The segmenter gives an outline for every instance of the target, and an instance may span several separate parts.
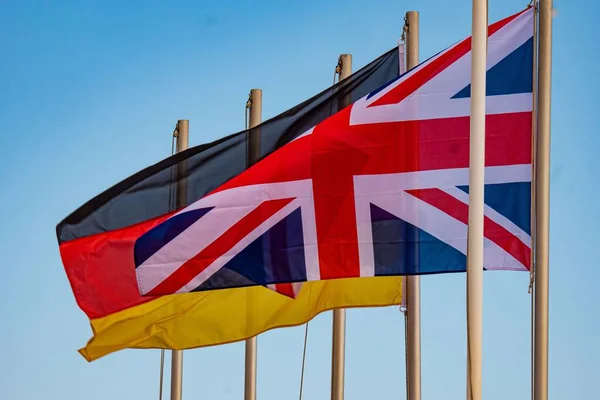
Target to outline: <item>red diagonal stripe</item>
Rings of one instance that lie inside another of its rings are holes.
[[[222,235],[200,252],[182,265],[172,274],[169,276],[147,294],[151,296],[175,293],[208,267],[217,259],[225,254],[240,241],[266,220],[292,201],[293,197],[284,199],[270,200],[262,202],[262,203],[241,219]]]
[[[417,71],[404,82],[380,98],[369,105],[368,107],[373,107],[391,104],[397,104],[406,98],[427,82],[432,79],[471,50],[471,36],[458,44],[453,48],[432,61]],[[526,9],[516,14],[508,17],[489,26],[488,31],[488,37],[492,35],[527,10]]]
[[[295,298],[295,293],[293,287],[291,283],[279,283],[275,284],[275,291],[280,294],[284,295],[291,298]]]
[[[510,254],[528,269],[530,268],[530,257],[531,251],[529,247],[513,234],[489,218],[484,216],[484,236],[490,240]],[[465,224],[468,224],[468,205],[439,189],[422,189],[406,191],[416,197],[439,209],[449,215]]]

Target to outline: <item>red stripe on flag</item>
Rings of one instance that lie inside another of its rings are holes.
[[[292,283],[278,283],[276,284],[275,285],[275,291],[280,294],[287,296],[291,298],[295,298],[295,292]]]
[[[337,126],[322,124],[315,129],[313,141],[316,144],[316,137],[329,136],[329,140],[315,150],[322,152],[330,152],[329,169],[337,165],[335,156],[343,160],[354,156],[348,168],[350,173],[357,175],[407,172],[456,168],[469,168],[469,117],[454,118],[358,125],[345,129],[340,121]],[[518,113],[486,115],[486,133],[485,166],[493,166],[531,164],[531,111]],[[342,145],[347,147],[348,151],[344,152]],[[313,167],[313,178],[317,173]],[[338,168],[347,168],[344,164]]]
[[[318,125],[311,135],[288,144],[218,188],[214,192],[250,185],[319,178],[320,171],[316,169],[315,160],[331,157],[323,162],[326,172],[336,168],[339,176],[344,170],[350,175],[391,173],[454,168],[465,168],[469,166],[469,116],[418,121],[394,122],[348,126],[350,110],[347,108]],[[495,166],[531,163],[531,111],[517,113],[486,115],[486,166]]]
[[[173,273],[146,294],[151,296],[175,293],[208,267],[217,259],[225,254],[229,251],[240,241],[249,234],[261,224],[293,200],[293,198],[288,198],[284,199],[270,200],[263,202],[241,219],[222,235],[195,256],[183,264]]]
[[[513,234],[489,218],[484,216],[484,236],[503,249],[510,254],[528,269],[530,268],[530,261],[531,251],[529,247]],[[439,189],[423,189],[419,190],[411,190],[407,192],[425,202],[441,210],[456,219],[468,225],[468,205],[445,192]]]
[[[132,226],[100,234],[85,237],[62,243],[59,248],[64,267],[77,303],[90,319],[101,317],[151,301],[155,297],[142,297],[138,288],[133,254],[135,241],[142,235],[169,218],[172,214],[167,214],[155,219],[149,220]]]
[[[404,82],[380,98],[369,105],[368,107],[373,107],[391,104],[397,104],[406,98],[427,82],[432,79],[471,50],[471,37],[469,37],[456,45],[456,46],[432,61],[417,71]],[[491,25],[488,30],[488,37],[492,35],[527,10],[527,9],[506,18]]]

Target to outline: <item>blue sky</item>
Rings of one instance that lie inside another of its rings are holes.
[[[420,10],[420,52],[422,60],[471,33],[471,1],[320,1],[103,1],[52,1],[4,0],[0,6],[0,204],[2,271],[0,286],[1,322],[0,397],[8,399],[157,399],[160,351],[125,350],[88,364],[76,351],[92,335],[86,317],[76,306],[60,261],[54,228],[61,219],[90,198],[129,175],[169,155],[172,130],[177,119],[190,119],[190,144],[194,146],[243,129],[245,101],[250,87],[263,88],[263,118],[270,118],[329,86],[339,53],[352,53],[355,70],[395,45],[401,31],[405,10]],[[600,146],[595,94],[600,88],[596,66],[598,48],[594,26],[600,7],[599,2],[555,0],[552,126],[550,336],[550,394],[552,398],[594,398],[597,394],[600,325],[595,298],[599,277],[596,255],[598,176],[597,150]],[[485,273],[484,312],[483,386],[485,399],[529,399],[530,382],[530,300],[527,274],[506,272]],[[464,399],[466,347],[465,274],[422,277],[422,363],[423,399]],[[348,311],[346,399],[404,398],[403,316],[396,307]],[[243,390],[243,343],[185,352],[184,399],[241,399]],[[268,332],[259,337],[258,395],[262,400],[297,398],[302,353],[303,327]],[[304,399],[329,399],[331,312],[317,317],[310,325]],[[524,9],[528,0],[490,1],[490,22]]]

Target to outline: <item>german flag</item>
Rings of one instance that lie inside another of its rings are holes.
[[[295,299],[276,293],[252,279],[240,279],[240,287],[160,296],[141,296],[136,275],[136,241],[153,230],[179,210],[195,202],[241,173],[248,168],[248,142],[253,130],[245,130],[211,143],[191,148],[157,163],[122,181],[89,201],[58,224],[57,233],[61,257],[77,303],[90,320],[94,336],[80,352],[89,362],[124,348],[188,349],[243,340],[274,328],[301,325],[321,312],[337,308],[383,306],[401,304],[401,277],[354,278],[304,283]],[[355,102],[398,76],[399,64],[398,48],[394,48],[342,81],[304,102],[254,128],[260,130],[260,155],[264,158],[340,110],[346,101]],[[185,197],[177,196],[176,187],[184,179],[186,184]],[[189,224],[190,220],[180,220],[180,224]]]

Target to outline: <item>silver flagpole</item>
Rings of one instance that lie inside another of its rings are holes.
[[[486,65],[487,53],[487,0],[472,0],[472,34],[470,135],[469,191],[468,228],[467,269],[467,362],[468,368],[467,375],[468,379],[467,398],[471,400],[482,400],[482,349],[483,287],[484,200],[485,146]]]

